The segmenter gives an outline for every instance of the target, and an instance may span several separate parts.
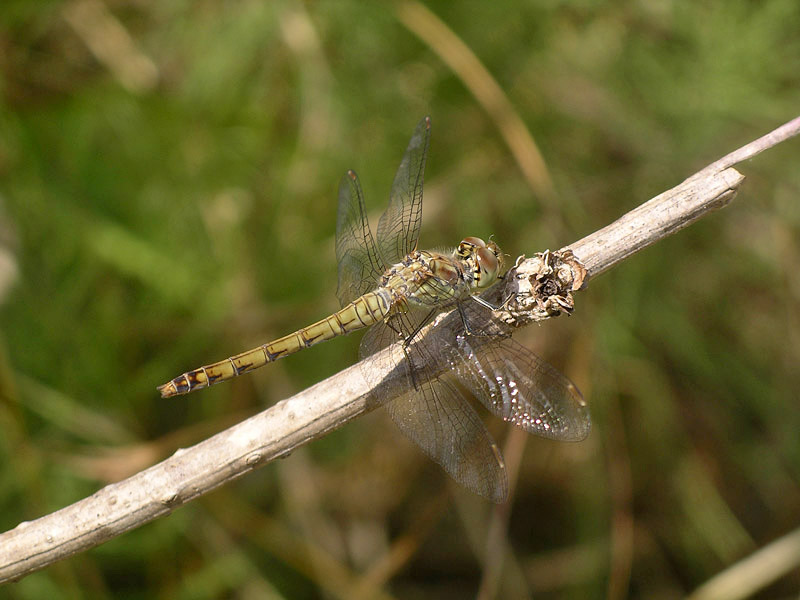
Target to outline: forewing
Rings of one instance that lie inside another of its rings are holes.
[[[458,335],[455,343],[444,350],[453,369],[464,385],[473,390],[477,398],[491,411],[507,421],[527,431],[547,438],[564,441],[579,441],[585,439],[590,430],[589,411],[583,398],[575,385],[558,371],[524,347],[511,339],[476,335]]]
[[[337,295],[341,307],[375,287],[385,268],[380,258],[368,222],[362,190],[355,171],[349,171],[340,181],[337,217],[336,242],[336,252],[338,268],[338,282]]]
[[[396,174],[392,185],[389,205],[379,221],[377,236],[379,251],[385,263],[391,265],[399,262],[408,254],[416,249],[421,219],[424,171],[429,143],[431,127],[431,118],[426,116],[417,125]]]

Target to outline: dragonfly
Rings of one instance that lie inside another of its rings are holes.
[[[581,441],[590,433],[588,406],[575,385],[557,370],[510,337],[510,327],[492,315],[497,306],[485,299],[487,290],[501,278],[503,255],[495,242],[466,236],[453,251],[418,250],[424,174],[431,133],[431,119],[425,116],[417,125],[394,178],[388,207],[379,220],[375,238],[369,225],[363,192],[355,171],[348,171],[339,185],[336,238],[338,273],[337,296],[342,309],[316,322],[278,339],[226,359],[181,374],[158,388],[163,398],[184,394],[233,378],[321,342],[368,327],[360,345],[361,371],[398,428],[462,486],[497,503],[503,502],[508,496],[508,480],[501,452],[472,404],[476,399],[498,417],[531,433],[559,441]],[[402,352],[381,352],[393,344],[400,344]]]

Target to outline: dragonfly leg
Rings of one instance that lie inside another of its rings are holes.
[[[385,322],[387,326],[403,340],[402,347],[405,357],[406,363],[409,367],[409,372],[414,389],[419,391],[419,384],[417,377],[416,369],[409,354],[408,349],[414,339],[420,332],[426,324],[430,322],[437,310],[433,309],[421,320],[419,324],[408,336],[404,336],[404,332],[394,324],[394,319],[390,317]],[[400,315],[393,315],[396,317]]]
[[[386,326],[394,332],[398,337],[398,339],[403,338],[403,334],[399,328],[394,325],[394,317],[397,315],[392,315],[384,321]]]
[[[471,300],[472,299],[482,306],[489,309],[493,311],[497,311],[505,308],[510,301],[513,297],[514,293],[509,293],[503,301],[499,305],[495,305],[484,299],[479,296],[475,295],[470,296]]]
[[[503,338],[511,336],[507,331],[499,330],[491,331],[486,328],[482,328],[478,331],[474,331],[470,325],[464,308],[461,302],[456,305],[463,324],[466,335],[473,335],[487,337],[494,337]],[[476,296],[470,296],[482,306],[493,311],[499,310],[509,301],[510,295],[498,308],[487,301]]]
[[[404,346],[408,346],[421,331],[430,321],[436,313],[436,309],[432,309],[424,319],[422,319],[418,325],[412,333],[404,339]]]
[[[412,383],[413,387],[415,391],[419,391],[419,387],[417,379],[417,369],[413,368],[412,358],[409,356],[406,342],[402,346],[405,357],[406,362],[409,366],[408,370]]]
[[[463,306],[459,301],[456,305],[464,327],[465,333],[468,335],[473,335],[473,332],[466,315]]]
[[[403,341],[404,348],[408,346],[420,332],[430,321],[436,312],[436,310],[432,309],[419,324],[407,337],[401,329],[394,325],[394,319],[392,318],[400,315],[393,315],[385,321],[386,325]]]

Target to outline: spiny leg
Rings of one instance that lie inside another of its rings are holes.
[[[491,331],[487,328],[482,328],[475,332],[470,325],[463,303],[458,302],[456,306],[462,321],[466,335],[470,336],[474,335],[478,336],[504,338],[510,337],[510,333],[502,330],[496,331]],[[473,299],[478,302],[479,305],[492,311],[500,310],[510,300],[511,296],[508,296],[504,302],[500,306],[495,306],[482,298],[475,296],[469,296]],[[489,319],[495,319],[491,315]]]
[[[429,322],[436,313],[436,309],[432,309],[419,323],[411,333],[406,336],[400,327],[395,326],[394,321],[401,318],[401,314],[396,314],[386,320],[386,325],[402,339],[402,348],[409,371],[414,389],[417,391],[419,390],[419,383],[417,379],[416,369],[408,350],[414,339]]]

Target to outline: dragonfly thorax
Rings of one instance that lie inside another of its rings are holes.
[[[503,263],[502,253],[496,243],[491,240],[487,243],[476,237],[467,237],[460,242],[452,257],[462,263],[471,288],[478,290],[486,289],[494,283],[500,274]]]

